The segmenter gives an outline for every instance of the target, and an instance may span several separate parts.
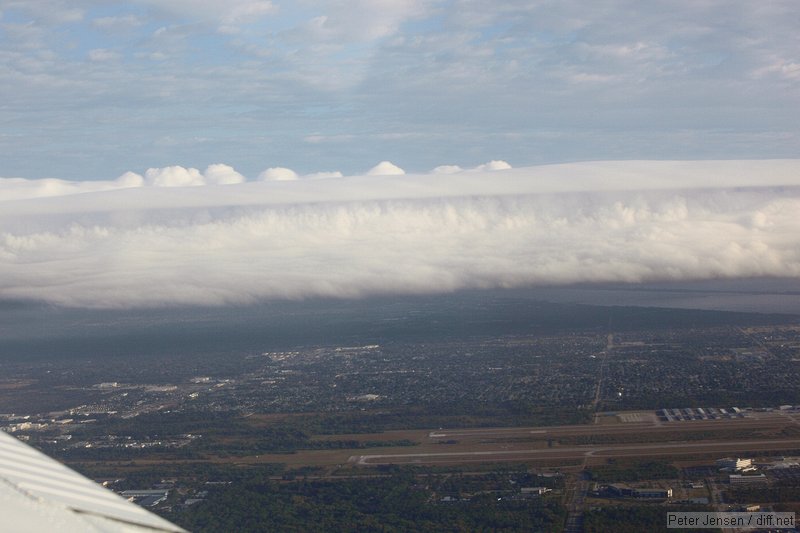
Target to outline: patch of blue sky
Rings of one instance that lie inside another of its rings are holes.
[[[190,67],[207,66],[229,65],[241,60],[240,53],[229,45],[229,36],[211,32],[195,33],[189,37],[190,46],[182,59],[183,64]]]
[[[694,55],[704,67],[716,67],[722,65],[731,58],[731,53],[724,51],[709,51],[705,52],[701,52]]]
[[[7,8],[0,12],[0,28],[5,24],[26,24],[35,22],[35,18],[29,14],[12,7],[13,8]]]
[[[479,42],[491,41],[493,42],[511,37],[515,37],[515,32],[511,31],[518,25],[514,20],[509,20],[501,23],[497,23],[481,27],[477,35],[476,40]]]
[[[146,19],[142,17],[142,25],[125,32],[106,30],[95,26],[92,22],[98,19],[131,15],[140,16],[142,12],[133,10],[124,10],[96,7],[87,11],[82,20],[68,21],[52,27],[46,32],[46,39],[52,50],[65,59],[79,62],[87,60],[92,50],[105,50],[113,52],[124,58],[131,52],[135,50],[136,46],[158,27],[152,23],[146,23]]]
[[[403,33],[407,35],[420,34],[432,34],[441,32],[445,30],[448,18],[444,7],[453,2],[446,2],[441,9],[434,11],[432,15],[425,17],[411,19],[405,22],[402,26]]]
[[[89,7],[86,11],[83,18],[86,23],[90,24],[97,19],[108,18],[120,18],[132,15],[143,20],[149,17],[146,9],[129,4],[119,5],[108,3],[110,4],[100,4]]]
[[[330,56],[335,60],[346,62],[350,60],[356,60],[364,58],[370,55],[375,49],[374,43],[370,42],[356,42],[354,43],[350,43],[344,46],[339,50]]]
[[[99,34],[91,28],[82,23],[73,23],[71,24],[62,26],[49,32],[47,39],[52,48],[61,58],[72,61],[81,62],[87,60],[91,51],[100,49],[111,50],[120,49],[119,43],[110,42],[105,36]],[[80,31],[75,31],[75,26],[80,26]]]
[[[574,31],[566,31],[560,32],[544,30],[540,28],[535,31],[527,31],[517,23],[509,33],[513,35],[515,34],[525,38],[529,41],[556,46],[566,45],[574,43],[582,40],[581,33]]]

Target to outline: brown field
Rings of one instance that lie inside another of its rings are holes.
[[[14,390],[24,388],[29,386],[35,383],[35,380],[25,379],[6,379],[4,380],[0,380],[0,390]]]

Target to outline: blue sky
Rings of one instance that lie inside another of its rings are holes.
[[[302,174],[324,171],[361,172],[386,159],[413,173],[448,164],[470,167],[498,158],[517,166],[556,162],[620,159],[723,159],[796,158],[800,142],[800,8],[794,0],[761,2],[697,0],[652,1],[388,0],[273,1],[257,0],[145,0],[122,2],[103,0],[0,0],[0,177],[108,180],[130,171],[142,174],[150,167],[230,165],[250,180],[269,167],[289,167]]]

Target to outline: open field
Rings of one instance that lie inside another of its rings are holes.
[[[9,391],[13,390],[22,389],[29,386],[35,382],[29,379],[4,379],[0,381],[0,391]]]

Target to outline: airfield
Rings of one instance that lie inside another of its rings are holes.
[[[739,454],[779,453],[800,450],[800,412],[775,411],[751,412],[741,418],[706,420],[663,421],[652,411],[640,411],[597,414],[592,424],[537,427],[503,427],[389,431],[382,433],[317,436],[321,440],[336,440],[366,442],[410,440],[418,445],[332,450],[305,450],[290,454],[269,454],[237,458],[235,462],[241,464],[272,462],[285,464],[290,467],[308,466],[327,467],[373,467],[385,465],[469,465],[511,462],[568,468],[603,463],[612,458],[683,458],[688,460]]]

